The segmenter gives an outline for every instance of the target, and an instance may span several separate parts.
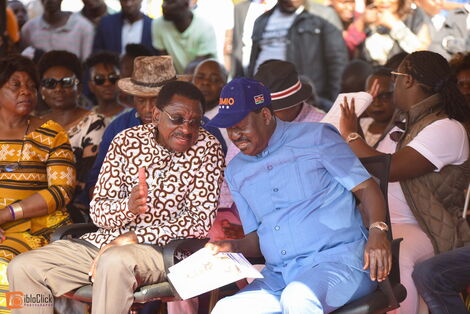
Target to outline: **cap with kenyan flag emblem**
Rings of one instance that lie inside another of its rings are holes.
[[[271,104],[271,99],[269,90],[261,83],[255,80],[241,77],[234,79],[230,82],[222,89],[219,100],[219,112],[213,119],[208,122],[208,125],[220,128],[227,128],[236,124],[242,120],[251,112]]]

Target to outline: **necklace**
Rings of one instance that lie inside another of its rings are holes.
[[[23,154],[24,145],[26,138],[26,134],[27,136],[30,126],[30,119],[28,119],[27,124],[27,126],[22,140],[22,144],[19,156],[17,161],[12,163],[7,164],[0,169],[0,173],[5,172],[10,173],[15,171],[19,169],[20,167],[20,162],[22,158]]]

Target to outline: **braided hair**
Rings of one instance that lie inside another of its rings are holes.
[[[468,122],[470,118],[470,107],[463,96],[460,92],[457,87],[455,74],[452,71],[446,59],[439,54],[429,51],[417,51],[407,56],[402,63],[405,73],[409,74],[419,83],[422,90],[429,95],[436,94],[440,94],[443,106],[443,110],[447,114],[449,118],[462,122]]]

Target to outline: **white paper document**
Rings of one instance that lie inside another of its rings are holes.
[[[169,268],[168,278],[175,288],[182,299],[188,299],[201,294],[236,281],[245,278],[263,278],[263,275],[250,264],[242,254],[238,253],[230,253],[226,252],[215,255],[207,248],[202,248],[187,258],[175,265]]]
[[[363,113],[372,102],[373,98],[371,94],[364,92],[357,92],[355,93],[343,93],[339,94],[332,107],[320,122],[329,123],[335,126],[339,131],[339,123],[341,115],[341,109],[340,105],[343,103],[345,95],[350,106],[352,97],[355,99],[355,112],[358,117]]]

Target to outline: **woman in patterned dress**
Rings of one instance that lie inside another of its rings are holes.
[[[38,81],[35,66],[29,59],[18,55],[0,59],[0,124],[3,128],[0,137],[0,313],[9,313],[5,296],[8,291],[8,283],[6,275],[6,269],[11,259],[21,253],[46,245],[49,241],[49,235],[58,227],[69,222],[69,216],[63,209],[72,197],[76,179],[73,154],[67,134],[58,123],[30,116],[36,105]]]
[[[74,222],[81,222],[87,218],[88,209],[88,204],[84,204],[77,198],[82,191],[85,185],[84,181],[90,170],[93,164],[97,154],[99,145],[106,126],[104,116],[82,108],[78,106],[78,98],[80,94],[80,79],[82,75],[80,60],[74,54],[64,51],[50,51],[42,56],[38,64],[38,69],[41,81],[41,86],[40,91],[42,98],[51,111],[43,117],[57,122],[62,125],[67,132],[70,139],[76,162],[77,174],[77,185],[75,193],[75,198],[69,206],[69,211]]]

